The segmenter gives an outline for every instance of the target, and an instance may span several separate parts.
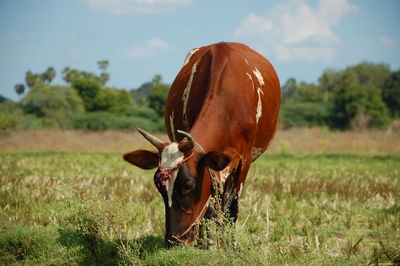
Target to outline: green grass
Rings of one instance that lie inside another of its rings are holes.
[[[235,236],[239,244],[239,250],[225,248],[205,250],[193,247],[165,249],[163,241],[164,225],[164,207],[160,197],[153,184],[152,171],[144,171],[126,164],[119,153],[49,152],[19,152],[15,153],[0,153],[0,264],[53,264],[79,265],[83,264],[110,265],[120,264],[153,265],[237,265],[246,264],[255,265],[298,264],[317,265],[362,265],[384,263],[400,263],[400,154],[365,155],[342,153],[321,154],[277,153],[264,155],[253,164],[242,194],[240,215],[236,225]]]

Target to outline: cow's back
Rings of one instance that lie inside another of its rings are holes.
[[[207,118],[212,123],[220,123],[223,127],[225,138],[221,142],[232,140],[228,145],[235,145],[238,139],[244,140],[253,160],[263,153],[271,140],[276,129],[279,114],[280,98],[280,87],[277,75],[271,64],[264,57],[245,45],[237,43],[219,43],[194,49],[189,53],[184,65],[172,85],[167,100],[165,114],[165,123],[169,138],[173,141],[179,141],[182,137],[175,131],[181,129],[189,132],[195,124],[197,120]],[[209,130],[205,127],[205,133]]]

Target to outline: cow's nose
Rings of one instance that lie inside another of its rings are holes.
[[[165,244],[167,248],[171,248],[177,246],[182,245],[181,241],[173,235],[167,235],[166,233],[165,238]]]

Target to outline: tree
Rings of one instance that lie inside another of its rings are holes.
[[[56,72],[54,68],[55,67],[48,67],[46,71],[40,74],[30,72],[32,71],[27,71],[25,77],[25,81],[28,87],[32,89],[33,87],[38,86],[43,83],[45,83],[50,84],[55,77],[56,76]]]
[[[78,71],[74,69],[68,68],[70,67],[65,67],[62,72],[64,81],[68,83],[71,83],[80,76],[78,76]]]
[[[43,82],[47,82],[48,84],[52,82],[52,81],[55,77],[56,76],[56,72],[54,68],[52,67],[48,67],[46,71],[45,72],[41,74],[41,79]]]
[[[163,117],[164,115],[164,111],[169,88],[168,84],[162,83],[162,76],[160,75],[156,75],[153,77],[153,86],[152,91],[150,95],[148,97],[149,107],[153,109],[157,113],[159,117]]]
[[[107,73],[108,68],[109,64],[109,61],[107,60],[102,60],[97,62],[98,66],[101,71],[100,78],[103,85],[108,81],[110,77],[109,73]]]
[[[291,99],[293,99],[297,97],[297,82],[295,78],[291,77],[290,77],[282,87],[281,90],[282,90],[281,95],[282,93],[282,102],[285,102]]]
[[[26,113],[34,115],[38,117],[47,118],[54,120],[61,126],[65,126],[73,115],[84,111],[82,100],[74,89],[68,86],[42,84],[30,90],[28,94],[20,101]]]
[[[162,75],[160,74],[155,74],[153,77],[152,82],[153,84],[157,84],[161,83],[162,79]]]
[[[101,60],[97,62],[99,69],[103,71],[107,71],[108,69],[109,61],[107,60]]]
[[[95,99],[93,109],[96,111],[107,111],[115,113],[125,113],[133,102],[132,98],[129,92],[124,90],[117,90],[113,88],[104,88],[100,90]]]
[[[103,84],[102,82],[102,78],[91,72],[84,71],[80,71],[75,69],[72,69],[68,67],[67,67],[62,70],[63,75],[63,78],[66,82],[71,84],[75,82],[75,80],[79,79],[83,79],[95,81],[101,84]]]
[[[331,100],[333,94],[339,83],[342,76],[343,71],[340,71],[332,69],[326,69],[322,74],[318,80],[319,84],[320,87],[324,94],[323,99],[325,103]]]
[[[388,124],[389,120],[387,108],[381,97],[380,90],[370,85],[354,84],[348,87],[343,87],[336,96],[333,101],[332,119],[335,127],[342,129],[355,128],[361,129],[370,128],[383,128]]]
[[[25,91],[25,87],[24,84],[19,83],[21,84],[16,84],[14,87],[14,88],[16,92],[19,96],[20,98],[21,96]]]
[[[95,79],[81,78],[77,78],[72,81],[72,87],[75,88],[79,95],[82,99],[84,104],[85,109],[88,111],[93,111],[96,109],[95,106],[95,99],[98,93],[100,92],[101,88],[101,83]]]
[[[301,82],[300,85],[298,85],[296,89],[297,99],[298,101],[307,102],[323,102],[324,93],[321,88],[321,87],[316,85],[312,83]]]
[[[380,64],[365,62],[363,62],[356,65],[348,67],[344,70],[342,77],[342,85],[348,85],[346,86],[357,84],[373,86],[377,89],[381,89],[386,81],[390,76],[391,73],[390,68],[387,64]]]
[[[40,74],[35,74],[30,71],[27,71],[25,75],[25,81],[27,85],[30,89],[34,88],[37,84],[41,83],[41,79]]]
[[[399,117],[400,115],[400,69],[391,74],[390,78],[388,79],[383,87],[382,94],[383,99],[385,102],[390,111],[391,115],[395,117]]]

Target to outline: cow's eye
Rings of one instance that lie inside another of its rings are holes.
[[[185,195],[186,195],[193,191],[193,190],[195,186],[194,182],[188,182],[184,184],[182,194]]]

